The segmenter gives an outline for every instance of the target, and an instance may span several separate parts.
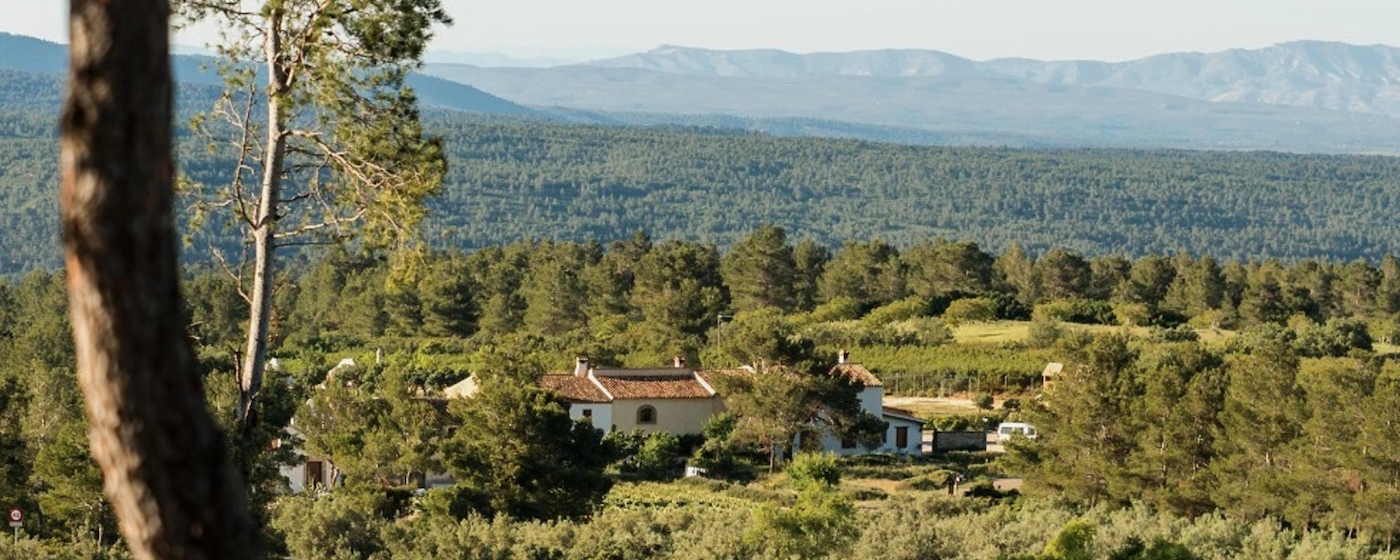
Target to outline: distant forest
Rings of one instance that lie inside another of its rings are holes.
[[[716,244],[721,250],[761,224],[769,223],[832,248],[845,239],[881,239],[901,248],[940,237],[969,240],[996,252],[1017,241],[1034,255],[1059,247],[1090,255],[1190,254],[1243,259],[1378,259],[1400,242],[1400,231],[1391,216],[1400,205],[1400,159],[1386,157],[1301,155],[1269,153],[1108,150],[1040,150],[920,147],[833,139],[787,138],[706,128],[573,126],[470,117],[440,110],[433,114],[433,130],[446,138],[452,169],[439,197],[433,198],[424,236],[438,249],[469,250],[531,238],[610,243],[644,229],[657,239],[675,238]],[[55,196],[57,151],[52,114],[24,111],[0,116],[0,275],[59,266]],[[217,185],[229,170],[225,159],[187,138],[182,147],[181,170],[195,181]],[[236,245],[211,222],[185,250],[192,261],[205,261],[210,245]]]

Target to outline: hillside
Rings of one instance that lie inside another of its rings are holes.
[[[915,147],[843,140],[783,138],[715,129],[610,127],[496,123],[467,120],[458,113],[434,113],[431,130],[446,136],[451,168],[442,195],[432,201],[426,236],[439,247],[473,248],[531,237],[610,241],[644,228],[657,237],[680,237],[726,244],[766,221],[829,244],[877,236],[902,245],[938,236],[973,240],[994,251],[1018,241],[1038,251],[1058,245],[1091,254],[1170,254],[1179,251],[1227,257],[1374,259],[1400,244],[1400,226],[1391,218],[1400,208],[1400,159],[1374,156],[1310,156],[1264,153],[1110,150],[1033,150]],[[56,147],[51,133],[0,139],[0,274],[59,264],[52,191],[56,170]],[[215,185],[221,178],[205,171],[225,168],[193,146],[182,154],[182,165],[199,180]],[[25,129],[33,122],[0,117],[0,131]],[[196,246],[187,249],[198,260],[207,248]]]
[[[451,162],[447,188],[429,223],[434,238],[449,246],[469,247],[530,237],[614,240],[643,227],[659,237],[678,236],[726,244],[765,221],[833,245],[844,239],[879,237],[902,244],[938,236],[973,240],[995,249],[1017,240],[1039,250],[1059,245],[1089,253],[1166,254],[1182,251],[1226,257],[1283,257],[1377,258],[1400,241],[1400,229],[1390,217],[1400,204],[1394,184],[1400,177],[1400,159],[1370,156],[1307,156],[1267,153],[1106,150],[1033,150],[915,147],[842,140],[783,138],[750,134],[725,134],[709,129],[629,129],[535,125],[479,125],[461,121],[439,124],[447,136]]]
[[[65,45],[0,32],[0,51],[7,54],[0,58],[0,111],[40,111],[57,112],[61,96],[63,73],[67,71],[68,57]],[[534,111],[467,85],[418,74],[410,77],[409,83],[418,92],[420,100],[425,106],[488,114],[531,115]],[[173,73],[180,85],[181,100],[191,109],[197,110],[212,103],[218,91],[206,88],[222,85],[222,80],[212,69],[214,58],[197,55],[177,55],[172,58]]]

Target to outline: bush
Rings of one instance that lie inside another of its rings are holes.
[[[860,534],[856,512],[850,501],[839,493],[814,487],[801,491],[794,506],[785,509],[771,503],[760,506],[754,515],[753,521],[744,533],[744,541],[759,555],[772,558],[821,558],[840,555]]]
[[[997,308],[995,302],[987,298],[966,298],[956,300],[949,304],[943,315],[944,320],[954,325],[964,322],[982,322],[995,320],[997,316]]]
[[[1153,327],[1149,333],[1148,340],[1154,342],[1162,343],[1183,342],[1190,342],[1199,340],[1199,335],[1191,327],[1184,325],[1171,328]]]
[[[1026,341],[1027,346],[1034,348],[1048,348],[1054,346],[1063,334],[1063,329],[1058,321],[1047,319],[1037,319],[1031,323]]]
[[[1344,356],[1353,349],[1369,351],[1373,349],[1373,343],[1366,324],[1357,319],[1328,319],[1325,325],[1308,324],[1298,328],[1294,346],[1301,355],[1311,357],[1337,357]]]
[[[953,333],[944,322],[936,319],[922,317],[912,319],[895,324],[891,327],[895,332],[911,336],[913,344],[921,346],[937,346],[953,342]],[[904,337],[897,337],[904,340],[909,340]]]
[[[859,319],[864,311],[860,302],[854,298],[841,296],[818,306],[810,313],[810,320],[814,322],[826,322],[852,320]]]
[[[1079,299],[1057,300],[1036,305],[1032,315],[1033,320],[1050,320],[1086,324],[1114,324],[1116,319],[1113,308],[1109,303],[1101,301]]]
[[[917,297],[911,297],[891,303],[873,310],[862,319],[862,323],[868,326],[880,326],[924,316],[928,313],[929,305],[928,301]]]
[[[841,490],[841,495],[851,501],[865,501],[884,500],[889,497],[888,493],[877,488],[861,487],[856,488],[847,488]]]
[[[1130,326],[1140,326],[1149,324],[1152,317],[1151,311],[1147,305],[1139,303],[1122,303],[1111,306],[1116,320],[1116,324]]]
[[[958,474],[953,471],[944,469],[940,469],[931,473],[907,479],[901,482],[898,487],[902,490],[931,491],[937,491],[946,490],[950,480]]]
[[[990,410],[994,408],[994,399],[991,393],[984,392],[975,395],[973,401],[979,410]]]
[[[680,448],[678,439],[664,431],[657,431],[648,436],[638,451],[635,457],[635,466],[637,474],[645,480],[671,480],[676,478],[680,475],[683,462],[679,454]]]
[[[815,453],[807,452],[798,454],[792,461],[786,470],[793,484],[801,489],[811,486],[832,487],[839,485],[841,477],[841,469],[837,456],[830,453]]]
[[[357,493],[348,488],[341,488],[337,492],[314,496],[290,496],[279,499],[275,504],[271,522],[272,526],[285,537],[287,548],[292,557],[305,560],[352,558],[367,558],[385,547],[379,536],[387,521],[373,513],[384,508],[383,497],[370,492]]]

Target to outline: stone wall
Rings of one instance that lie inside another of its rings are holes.
[[[935,431],[933,435],[933,451],[951,451],[955,450],[968,451],[986,451],[987,433],[980,431]]]

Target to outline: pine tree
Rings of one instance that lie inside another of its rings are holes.
[[[1038,303],[1041,296],[1040,283],[1034,262],[1020,244],[1012,243],[997,259],[994,266],[1009,291],[1015,294],[1020,302],[1028,307]]]
[[[827,247],[818,244],[810,238],[804,238],[793,250],[794,263],[795,267],[794,296],[796,308],[800,310],[811,310],[815,305],[818,298],[818,289],[819,281],[824,272],[826,264],[830,261],[831,255]]]
[[[241,423],[256,423],[254,408],[268,354],[277,249],[292,245],[341,241],[359,234],[364,243],[400,249],[414,243],[425,211],[421,201],[436,192],[447,168],[440,139],[426,136],[408,77],[418,66],[435,25],[452,23],[437,0],[267,0],[248,4],[237,0],[175,0],[172,7],[180,25],[211,24],[221,29],[220,42],[214,46],[227,90],[207,116],[194,120],[194,128],[214,146],[236,155],[227,185],[194,189],[196,224],[210,211],[224,212],[229,223],[253,248],[251,277],[246,278],[250,319],[241,382],[244,403],[237,412]]]
[[[1220,486],[1216,504],[1227,512],[1248,519],[1258,519],[1268,515],[1284,515],[1295,494],[1294,483],[1289,474],[1295,463],[1290,453],[1302,435],[1302,423],[1306,414],[1304,396],[1296,383],[1299,361],[1282,342],[1272,342],[1254,350],[1252,354],[1235,356],[1228,362],[1229,380],[1220,421],[1222,430],[1216,440],[1219,459],[1211,465]]]
[[[1035,262],[1035,273],[1044,297],[1052,299],[1074,299],[1087,297],[1090,292],[1090,283],[1092,279],[1092,271],[1088,262],[1081,256],[1063,249],[1057,248],[1049,251]]]
[[[742,311],[770,307],[785,311],[791,311],[797,307],[797,270],[792,247],[787,244],[786,234],[783,229],[772,225],[764,225],[736,243],[721,261],[721,269],[724,281],[728,288],[733,307],[737,311]]]
[[[902,265],[896,248],[880,239],[863,243],[854,241],[847,241],[840,252],[826,265],[819,283],[819,290],[822,301],[828,301],[842,297],[853,298],[869,309],[901,299],[904,293]]]

